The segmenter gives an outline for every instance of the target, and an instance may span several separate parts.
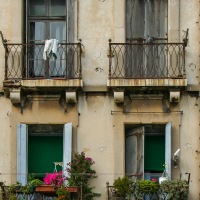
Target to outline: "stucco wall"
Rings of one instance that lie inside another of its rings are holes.
[[[16,144],[17,124],[22,123],[62,123],[73,122],[73,150],[79,152],[84,151],[95,160],[95,169],[97,172],[98,178],[91,183],[96,187],[96,191],[103,194],[99,199],[104,200],[106,195],[106,181],[113,182],[114,178],[124,175],[124,146],[125,124],[132,124],[163,123],[172,122],[172,153],[181,148],[179,168],[174,169],[172,165],[172,174],[173,178],[179,178],[180,173],[183,173],[183,178],[187,178],[186,173],[191,173],[190,188],[190,199],[198,200],[199,196],[199,135],[200,131],[199,124],[199,118],[200,103],[197,95],[193,96],[186,92],[182,94],[180,103],[171,106],[171,111],[183,111],[183,114],[173,112],[168,114],[164,114],[161,100],[134,100],[126,104],[125,108],[114,103],[112,92],[98,93],[90,93],[80,92],[78,95],[78,104],[73,107],[69,107],[66,114],[57,101],[34,101],[25,108],[22,115],[19,108],[12,105],[9,98],[0,95],[0,181],[6,181],[6,185],[16,180]],[[125,42],[124,10],[125,4],[123,0],[75,0],[75,42],[81,37],[85,53],[82,58],[84,90],[88,85],[97,88],[100,86],[106,87],[108,75],[108,60],[107,56],[108,44],[108,39],[112,39],[113,42]],[[199,30],[199,2],[196,0],[181,0],[178,4],[178,1],[170,0],[168,4],[172,7],[169,8],[170,20],[168,25],[170,40],[181,41],[185,30],[189,27],[189,37],[188,46],[186,49],[186,71],[189,84],[199,84],[199,53],[200,55],[199,44],[200,39]],[[0,29],[6,38],[13,42],[20,42],[22,34],[22,0],[0,0]],[[0,44],[0,87],[2,86],[4,75],[4,49]],[[177,6],[180,2],[180,10],[173,9],[173,6]],[[122,114],[123,109],[134,114]],[[111,110],[121,112],[111,115]],[[180,16],[180,20],[173,20]],[[139,112],[147,112],[146,115]],[[152,114],[148,112],[156,112]]]
[[[73,151],[77,150],[76,149],[76,129],[78,121],[77,106],[68,107],[68,111],[64,113],[64,109],[60,106],[58,101],[34,101],[30,102],[28,106],[24,110],[21,114],[21,108],[13,106],[9,100],[3,97],[0,97],[0,110],[2,111],[0,117],[1,121],[0,132],[1,139],[0,152],[0,170],[1,174],[0,177],[0,181],[5,181],[6,184],[10,184],[12,182],[16,181],[16,176],[17,168],[16,170],[17,162],[17,125],[21,123],[24,124],[60,124],[73,123]]]

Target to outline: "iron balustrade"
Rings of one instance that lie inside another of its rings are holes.
[[[45,43],[20,44],[10,44],[3,42],[5,50],[5,80],[14,79],[42,79],[46,78],[50,79],[52,78],[75,79],[81,79],[82,77],[81,55],[82,51],[81,47],[82,47],[81,43],[60,43],[57,50],[56,54],[56,58],[51,57],[46,60],[43,59],[44,47]]]
[[[121,79],[119,78],[127,79],[167,79],[171,78],[176,79],[176,78],[181,79],[185,78],[185,48],[187,44],[185,43],[145,43],[142,41],[126,43],[113,43],[109,39],[109,48],[108,52],[109,64],[109,79]]]

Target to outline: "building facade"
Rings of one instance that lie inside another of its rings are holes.
[[[0,47],[0,111],[0,161],[0,180],[8,185],[18,180],[26,184],[28,173],[36,173],[40,178],[46,173],[54,170],[54,162],[68,163],[76,152],[84,152],[95,160],[95,167],[98,177],[92,183],[101,195],[98,199],[106,199],[106,181],[112,185],[114,179],[123,175],[135,176],[141,179],[150,179],[161,175],[164,163],[169,176],[173,179],[185,179],[190,182],[189,199],[198,200],[200,192],[199,185],[200,176],[199,172],[200,104],[199,100],[200,82],[200,3],[196,0],[58,0],[0,0],[0,27],[2,43]],[[178,160],[173,160],[174,153],[179,149],[178,154]],[[52,49],[47,45],[52,45]]]

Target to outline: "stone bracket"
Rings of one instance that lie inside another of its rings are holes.
[[[10,90],[10,98],[12,103],[15,104],[21,104],[21,88],[13,88],[11,89]]]
[[[124,91],[114,91],[114,99],[115,103],[118,103],[116,104],[120,103],[124,103]]]

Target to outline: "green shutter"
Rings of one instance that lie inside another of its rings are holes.
[[[164,134],[162,135],[152,135],[154,136],[146,135],[145,138],[145,149],[144,166],[144,170],[147,171],[163,171],[164,167],[163,166],[165,163],[165,136]]]
[[[28,143],[28,174],[32,173],[36,174],[36,177],[44,177],[46,173],[52,173],[54,170],[54,162],[62,162],[63,160],[63,137],[61,136],[29,136]],[[63,169],[59,166],[58,165],[57,170],[57,171],[61,171]]]

